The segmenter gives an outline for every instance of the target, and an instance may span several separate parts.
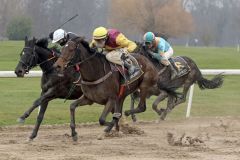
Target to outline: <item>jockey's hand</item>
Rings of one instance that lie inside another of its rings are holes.
[[[155,53],[153,51],[149,50],[147,50],[147,54],[148,53],[153,57]]]
[[[95,48],[96,52],[97,52],[102,54],[103,52],[103,48],[99,48],[97,47]]]
[[[104,48],[96,47],[95,49],[97,53],[101,54],[106,55],[107,53]]]
[[[148,52],[152,57],[153,58],[154,58],[160,61],[162,58],[162,56],[158,53],[152,52],[154,51],[149,50]]]

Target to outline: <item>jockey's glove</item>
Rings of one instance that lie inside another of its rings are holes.
[[[97,53],[104,55],[108,54],[107,53],[104,48],[96,47],[95,49]]]
[[[159,53],[151,52],[153,51],[148,51],[151,55],[152,57],[160,61],[161,61],[162,57]]]

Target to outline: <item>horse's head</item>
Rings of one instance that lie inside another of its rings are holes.
[[[82,37],[79,37],[72,40],[69,40],[66,45],[62,48],[60,57],[59,57],[57,61],[55,62],[54,67],[58,72],[62,73],[64,69],[70,65],[73,65],[80,61],[81,61],[81,55],[78,53],[81,52],[84,48],[84,51],[87,47],[89,49],[88,43],[85,41],[84,41]]]
[[[37,65],[37,55],[35,51],[35,44],[37,40],[34,38],[30,40],[28,40],[28,37],[25,37],[25,43],[24,47],[21,52],[20,55],[20,59],[18,64],[16,68],[15,69],[15,74],[19,77],[24,77],[24,74],[27,74],[31,68],[32,68]]]
[[[29,70],[37,66],[38,65],[43,65],[44,62],[47,62],[48,59],[52,59],[53,55],[52,51],[47,48],[48,46],[48,40],[45,38],[37,40],[36,38],[31,39],[29,40],[26,36],[25,41],[25,43],[24,47],[21,52],[19,62],[15,70],[15,74],[19,77],[22,77],[29,72]],[[46,68],[50,66],[49,65],[45,64]]]

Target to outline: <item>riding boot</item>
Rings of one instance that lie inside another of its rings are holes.
[[[129,75],[129,79],[131,79],[137,75],[139,74],[140,70],[138,67],[136,67],[128,62],[127,60],[124,60],[124,68],[125,66],[128,70]]]

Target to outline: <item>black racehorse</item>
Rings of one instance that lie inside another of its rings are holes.
[[[177,105],[185,102],[186,100],[186,96],[189,89],[192,84],[197,83],[200,89],[213,89],[221,87],[223,83],[223,76],[220,74],[215,76],[213,79],[209,80],[205,78],[204,78],[196,64],[192,59],[188,57],[182,56],[178,57],[182,60],[185,61],[189,68],[189,72],[186,74],[175,79],[171,80],[171,73],[170,68],[168,68],[163,65],[157,60],[151,57],[144,45],[140,43],[136,43],[138,44],[138,49],[137,47],[138,52],[148,58],[154,65],[157,69],[159,73],[158,72],[159,79],[158,84],[160,89],[163,86],[168,86],[168,87],[176,90],[180,88],[183,88],[183,90],[180,97],[177,98],[170,95],[166,92],[162,90],[152,105],[153,110],[157,112],[161,119],[161,121],[165,119],[167,114]],[[160,108],[162,109],[158,109],[158,104],[166,98],[168,98],[167,108],[166,109]],[[134,100],[138,97],[136,93],[135,92],[135,96],[132,96],[132,104],[131,108],[134,108]]]
[[[24,77],[24,75],[28,73],[31,69],[39,65],[43,73],[41,80],[41,85],[42,91],[39,98],[35,100],[33,104],[18,120],[19,123],[24,123],[25,119],[31,114],[33,110],[40,106],[40,111],[38,115],[35,127],[30,137],[31,140],[35,138],[37,135],[38,130],[42,121],[47,107],[49,102],[54,99],[60,98],[61,99],[66,99],[73,100],[77,99],[82,96],[82,91],[80,85],[74,85],[73,87],[73,83],[79,78],[79,74],[75,67],[70,67],[64,71],[64,76],[62,77],[57,76],[52,66],[57,60],[59,54],[57,50],[48,48],[48,39],[35,39],[35,38],[28,40],[27,36],[25,39],[25,45],[20,55],[20,59],[15,70],[15,74],[19,77]],[[132,114],[132,119],[135,120],[135,116],[136,115]]]
[[[60,98],[61,99],[75,99],[79,98],[82,94],[81,87],[79,86],[73,86],[73,82],[76,81],[79,76],[79,73],[75,71],[75,67],[71,67],[64,71],[64,77],[60,77],[56,75],[52,66],[58,58],[58,54],[52,50],[48,48],[48,39],[42,39],[38,40],[34,38],[29,41],[27,37],[25,39],[25,45],[21,53],[19,62],[15,70],[16,75],[19,77],[23,77],[31,69],[39,65],[43,73],[41,80],[41,85],[42,91],[40,97],[34,101],[33,105],[17,120],[22,124],[29,115],[30,115],[33,110],[40,106],[40,111],[37,117],[36,123],[32,133],[30,137],[29,136],[30,140],[34,139],[37,135],[38,130],[42,121],[49,102],[54,99]]]

